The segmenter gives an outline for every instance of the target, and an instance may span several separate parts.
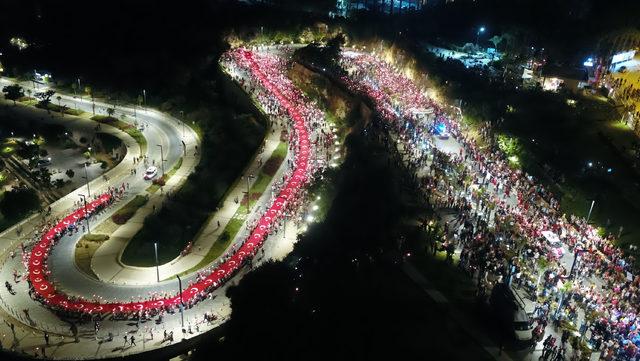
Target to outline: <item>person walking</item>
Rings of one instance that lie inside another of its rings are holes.
[[[49,345],[49,335],[46,331],[44,334],[45,343],[48,347]]]
[[[132,347],[135,346],[136,346],[135,339],[135,338],[133,334],[130,338],[130,342]]]
[[[124,339],[123,350],[127,345],[128,343],[128,339],[127,335],[124,335]]]

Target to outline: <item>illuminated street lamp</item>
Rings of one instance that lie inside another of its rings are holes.
[[[476,47],[478,46],[479,38],[480,33],[484,33],[486,29],[484,28],[486,27],[482,26],[477,30],[476,37],[476,41],[475,43]]]
[[[154,249],[156,268],[157,280],[158,284],[160,282],[159,275],[159,271],[158,252],[158,246],[157,242],[154,242]]]
[[[82,199],[84,206],[84,217],[86,222],[87,230],[87,234],[91,234],[90,230],[89,221],[87,213],[87,209],[86,196],[83,194],[78,194],[78,196]]]

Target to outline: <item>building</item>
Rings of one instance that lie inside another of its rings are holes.
[[[540,69],[540,73],[537,78],[538,81],[544,90],[553,91],[558,91],[563,89],[575,93],[589,85],[589,76],[587,71],[585,68],[565,67],[546,65]]]
[[[356,11],[371,11],[390,14],[390,15],[422,10],[423,7],[427,5],[427,0],[337,0],[336,5],[336,13],[340,16],[347,17],[352,13]]]

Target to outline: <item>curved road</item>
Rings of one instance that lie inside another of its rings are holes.
[[[43,336],[29,330],[44,330],[53,335],[65,335],[67,339],[61,340],[57,347],[47,347],[47,355],[56,358],[85,358],[126,355],[166,346],[162,340],[155,340],[152,345],[146,346],[147,337],[146,332],[159,332],[165,330],[188,332],[184,337],[191,338],[197,334],[217,327],[229,313],[228,303],[223,295],[227,286],[240,278],[248,269],[242,268],[237,275],[209,295],[210,301],[198,303],[193,307],[184,311],[184,318],[167,315],[163,322],[143,322],[146,333],[139,336],[138,325],[105,319],[101,328],[96,334],[93,342],[92,324],[82,325],[80,329],[84,341],[67,347],[70,331],[68,321],[59,318],[47,308],[29,297],[26,282],[22,281],[13,287],[18,293],[12,296],[5,287],[0,287],[0,305],[6,314],[2,315],[6,322],[0,325],[0,331],[6,336],[2,339],[4,348],[27,349],[37,352],[38,338]],[[56,288],[67,294],[100,299],[104,301],[135,301],[152,293],[176,294],[179,285],[173,280],[130,286],[98,281],[79,271],[73,262],[76,243],[82,232],[78,232],[73,235],[63,237],[52,250],[48,259],[51,280],[56,284]],[[144,132],[148,145],[146,153],[150,162],[155,158],[157,166],[160,159],[160,147],[155,146],[160,143],[164,149],[165,170],[169,170],[180,157],[191,158],[190,166],[195,166],[197,158],[193,156],[198,139],[189,127],[184,127],[175,119],[158,112],[138,109],[136,113],[138,122],[146,125]],[[107,173],[108,181],[99,178],[90,182],[91,195],[106,191],[107,187],[128,184],[126,195],[120,202],[90,220],[93,225],[100,223],[137,194],[144,194],[149,182],[142,179],[144,167],[138,166],[136,175],[131,175],[133,158],[140,155],[140,148],[131,137],[120,131],[119,136],[127,146],[128,152],[123,161]],[[28,234],[18,238],[14,227],[2,233],[0,237],[9,247],[4,250],[0,273],[4,280],[13,280],[13,270],[25,271],[18,245],[32,234]],[[52,204],[53,215],[61,218],[69,213],[79,194],[86,194],[86,187],[81,187]],[[273,195],[266,191],[256,203],[247,219],[248,225],[257,220],[260,211],[273,201]],[[123,333],[135,332],[142,340],[142,347],[120,348],[120,354],[115,354]],[[81,100],[68,96],[62,96],[62,104],[91,113],[93,106],[90,100]],[[24,230],[32,230],[42,221],[41,216],[35,215],[21,223]],[[134,109],[117,107],[115,116],[120,118],[124,113],[130,121],[134,119]],[[279,181],[288,170],[289,161],[285,160],[272,181]],[[113,334],[119,342],[109,345],[110,349],[101,351],[102,344],[108,340],[107,334]],[[95,102],[95,114],[104,114],[111,105]],[[205,313],[218,316],[217,321],[202,320]],[[183,279],[184,285],[196,278],[198,274],[194,273]],[[10,257],[9,250],[18,248],[18,256]],[[238,235],[235,242],[248,233],[243,229]],[[19,323],[25,324],[28,328],[11,326]],[[283,247],[277,246],[268,248],[269,252]],[[302,152],[305,159],[310,152],[306,149]],[[0,84],[13,83],[0,78]],[[9,335],[13,338],[8,345]],[[110,129],[105,124],[102,129]],[[186,150],[181,144],[186,143]]]

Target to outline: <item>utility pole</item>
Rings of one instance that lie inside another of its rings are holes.
[[[87,166],[86,162],[84,163],[85,181],[87,189],[87,193],[88,197],[91,197],[89,183],[88,177]],[[89,146],[89,153],[91,149]]]
[[[248,175],[246,176],[247,186],[247,215],[249,214],[250,206],[250,200],[251,195],[250,192],[250,179],[255,177],[252,175]]]
[[[184,113],[185,112],[181,110],[180,112],[181,116],[182,130],[182,138],[184,138],[185,134],[184,121],[185,123]]]
[[[592,200],[592,201],[588,214],[586,221],[587,225],[588,224],[595,204],[595,200]]]
[[[181,325],[183,332],[183,338],[184,336],[184,314],[183,316],[184,305],[182,293],[183,293],[182,288],[182,284],[181,279],[179,275],[176,275],[179,285],[179,291],[180,303],[179,308],[181,316]]]
[[[158,284],[160,282],[159,273],[159,268],[158,253],[158,249],[157,242],[154,242],[154,246],[155,260],[156,266],[157,280]]]
[[[87,206],[86,199],[85,195],[81,194],[79,194],[79,197],[83,200],[84,208],[84,216],[87,228],[87,233],[91,235],[89,221],[87,213]]]
[[[163,155],[163,148],[161,144],[156,145],[159,147],[160,147],[161,157],[161,164],[162,174],[164,177],[165,173],[164,166],[164,160],[165,162]]]

